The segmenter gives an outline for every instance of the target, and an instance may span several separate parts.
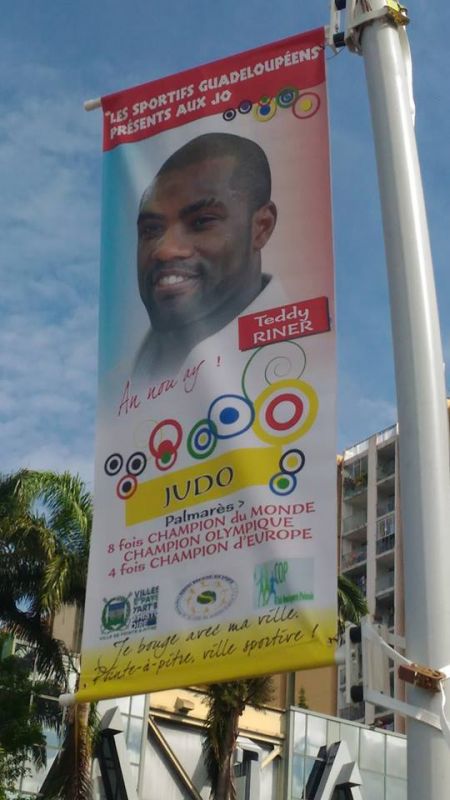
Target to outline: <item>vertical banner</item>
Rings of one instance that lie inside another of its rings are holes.
[[[99,380],[94,526],[89,572],[79,700],[85,700],[324,665],[333,662],[336,628],[335,344],[328,132],[323,30],[317,30],[103,98],[104,154]]]

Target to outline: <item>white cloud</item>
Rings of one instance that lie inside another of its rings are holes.
[[[242,18],[242,5],[234,1],[220,10],[221,24],[212,18],[210,35],[198,34],[191,18],[189,27],[167,25],[171,10],[161,8],[153,35],[154,48],[148,53],[148,31],[118,3],[92,3],[84,9],[88,16],[71,37],[70,52],[66,57],[68,19],[80,22],[79,11],[47,12],[61,29],[53,31],[48,48],[41,34],[48,18],[45,9],[28,12],[37,23],[35,32],[21,9],[15,29],[21,42],[0,41],[0,70],[9,80],[2,86],[2,114],[0,118],[0,234],[2,245],[0,391],[1,472],[25,466],[78,470],[88,478],[92,473],[96,377],[101,141],[101,112],[86,114],[81,105],[86,96],[140,82],[223,53],[224,29],[232,37],[225,50],[239,50],[244,37],[248,46],[289,33],[290,20],[298,18],[298,3],[282,1],[282,14],[255,17],[256,0],[252,0]],[[372,140],[362,60],[345,52],[328,63],[334,167],[334,204],[340,334],[340,449],[394,422],[392,362],[382,236]],[[446,356],[450,359],[448,295],[450,280],[447,264],[450,166],[447,144],[450,134],[446,77],[449,59],[441,8],[433,9],[428,0],[415,0],[409,31],[413,46],[417,125],[441,304]],[[300,22],[306,27],[327,22],[327,4],[305,0]],[[33,56],[33,37],[41,54],[48,54],[49,64]],[[134,36],[124,39],[121,24],[125,19]],[[105,22],[106,38],[97,37]],[[59,62],[61,70],[48,65]]]
[[[1,471],[8,472],[23,466],[78,471],[89,480],[92,476],[94,411],[96,386],[97,289],[98,285],[100,143],[77,97],[64,85],[62,75],[39,64],[24,64],[14,78],[17,90],[0,119],[0,181],[3,188],[0,204],[0,235],[2,242],[2,294],[0,300],[2,335],[0,366],[2,397],[0,404],[2,444]]]
[[[338,449],[340,452],[358,442],[366,439],[373,434],[386,428],[397,422],[397,406],[379,391],[370,395],[363,379],[361,383],[347,374],[341,379],[340,404],[340,433]]]

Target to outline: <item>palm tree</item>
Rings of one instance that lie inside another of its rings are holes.
[[[236,800],[236,792],[232,760],[237,740],[240,716],[249,702],[257,707],[270,700],[271,690],[271,676],[263,676],[249,680],[212,684],[207,687],[207,700],[209,709],[206,721],[203,747],[206,766],[211,785],[211,797],[215,800]],[[346,621],[357,623],[369,611],[365,597],[357,585],[346,576],[338,575],[338,637],[342,636]]]
[[[360,588],[351,579],[344,575],[338,575],[338,636],[342,638],[345,628],[345,623],[348,622],[358,624],[363,616],[369,613],[366,599]]]
[[[51,633],[51,626],[54,615],[65,605],[84,606],[90,534],[92,525],[92,500],[81,479],[65,473],[42,472],[23,470],[0,480],[0,619],[4,628],[32,646],[36,655],[35,670],[45,677],[53,676],[59,683],[61,691],[66,691],[70,656],[63,643],[54,639]],[[53,779],[44,797],[69,797],[67,785],[72,787],[71,798],[86,800],[89,796],[91,737],[88,722],[89,706],[76,706],[67,717],[65,743],[60,754],[58,767],[52,769]],[[75,736],[77,746],[69,747]],[[58,783],[58,770],[63,776]]]
[[[98,721],[94,704],[81,703],[67,708],[64,729],[64,739],[58,755],[49,773],[42,784],[39,795],[42,800],[91,800],[92,796],[91,773],[92,760],[98,726]]]
[[[210,684],[207,688],[207,700],[209,707],[205,728],[203,747],[205,762],[209,779],[211,783],[211,795],[216,800],[236,800],[236,791],[233,767],[233,756],[239,731],[239,719],[248,703],[257,708],[260,707],[270,699],[272,692],[270,675],[239,681]]]
[[[0,706],[1,712],[0,735],[0,800],[6,800],[6,793],[14,790],[15,783],[26,771],[25,763],[28,758],[39,768],[45,765],[46,753],[46,742],[43,729],[45,725],[58,724],[58,709],[55,716],[55,704],[50,704],[38,695],[53,693],[55,687],[49,682],[35,682],[30,678],[35,664],[28,654],[7,654],[11,640],[7,634],[0,632]]]

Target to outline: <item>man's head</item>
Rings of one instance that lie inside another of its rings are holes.
[[[173,330],[197,323],[208,325],[208,319],[221,318],[225,322],[235,317],[261,290],[261,250],[269,239],[276,222],[276,209],[271,200],[271,178],[269,165],[263,150],[254,142],[234,135],[218,133],[199,136],[175,152],[163,165],[141,198],[138,221],[138,278],[140,294],[149,314],[153,328],[162,331]]]

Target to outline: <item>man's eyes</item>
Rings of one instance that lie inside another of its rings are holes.
[[[163,227],[155,223],[146,223],[139,225],[138,230],[139,234],[139,238],[148,239],[152,239],[157,238],[162,235],[163,231]]]
[[[192,229],[196,231],[200,231],[204,229],[209,227],[218,221],[218,216],[214,214],[203,214],[192,219],[190,223]]]
[[[194,232],[199,232],[207,230],[211,227],[220,219],[219,215],[212,213],[204,213],[185,220],[184,224],[186,231],[190,230]],[[164,236],[166,229],[165,225],[154,221],[152,221],[138,223],[138,234],[140,239],[147,240],[153,240]]]

